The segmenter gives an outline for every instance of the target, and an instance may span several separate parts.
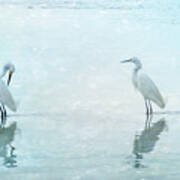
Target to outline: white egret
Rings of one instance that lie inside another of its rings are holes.
[[[121,61],[121,63],[126,63],[130,62],[135,64],[136,67],[135,68],[133,74],[132,81],[134,86],[142,95],[144,97],[146,109],[147,111],[146,110],[147,115],[151,114],[153,113],[152,104],[151,106],[151,101],[152,101],[161,108],[163,108],[165,107],[165,103],[163,98],[157,87],[151,79],[145,74],[140,73],[139,71],[142,67],[142,65],[139,59],[135,57],[132,58],[127,60]]]
[[[15,70],[15,68],[13,64],[7,63],[9,64],[6,64],[3,68],[2,74],[0,76],[0,102],[2,106],[0,109],[1,111],[1,116],[2,124],[5,122],[3,122],[6,117],[6,111],[5,106],[6,106],[11,110],[15,112],[17,108],[16,109],[16,104],[7,86],[8,85],[10,84],[11,79],[12,75]],[[7,85],[2,81],[2,79],[6,74],[9,70],[9,75],[7,83]]]

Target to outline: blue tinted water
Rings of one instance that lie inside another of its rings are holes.
[[[14,62],[16,69],[10,89],[19,105],[17,113],[8,112],[8,117],[5,129],[0,132],[0,170],[2,179],[59,179],[110,180],[136,180],[143,179],[148,180],[157,179],[178,180],[180,175],[179,170],[180,165],[178,160],[180,147],[178,143],[180,120],[179,106],[180,88],[178,81],[180,74],[180,65],[179,56],[180,38],[179,11],[180,5],[178,1],[114,1],[17,1],[1,1],[0,12],[0,48],[1,66],[8,61]],[[138,56],[142,61],[144,70],[155,81],[167,102],[167,107],[163,111],[154,105],[156,113],[152,119],[152,126],[146,126],[146,121],[143,98],[135,91],[131,83],[131,73],[133,66],[119,64],[120,60],[133,56]]]

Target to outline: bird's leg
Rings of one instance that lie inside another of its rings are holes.
[[[146,99],[145,100],[146,112],[147,118],[149,116],[149,112],[148,103]]]
[[[6,123],[6,114],[7,116],[6,110],[4,105],[2,105],[3,117],[3,125],[7,124]]]
[[[1,115],[1,127],[3,127],[4,121],[4,115],[2,107],[0,107]]]
[[[4,106],[5,105],[2,105],[1,110],[1,122],[3,126],[5,125],[6,121],[6,113],[7,115],[6,110]]]
[[[5,119],[7,117],[7,113],[4,105],[2,106],[3,108]]]
[[[150,101],[151,100],[147,100],[149,101],[150,112],[151,116],[153,114],[153,110],[152,105]]]
[[[3,112],[1,107],[0,106],[1,114],[1,124],[3,124]]]

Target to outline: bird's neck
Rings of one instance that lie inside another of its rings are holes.
[[[132,80],[135,88],[137,88],[138,84],[138,73],[141,68],[142,67],[136,67],[133,72],[133,75]]]
[[[136,66],[134,70],[133,75],[137,76],[138,73],[141,68],[141,66]]]

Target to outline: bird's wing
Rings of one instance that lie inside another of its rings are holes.
[[[0,103],[7,106],[9,108],[13,111],[16,111],[16,104],[9,90],[8,89],[8,88],[1,79],[0,81]]]
[[[165,103],[162,96],[159,91],[157,87],[153,81],[145,74],[140,74],[138,77],[138,83],[137,87],[140,92],[142,93],[146,100],[147,99],[148,99],[156,103],[159,107],[163,108],[165,107]]]

